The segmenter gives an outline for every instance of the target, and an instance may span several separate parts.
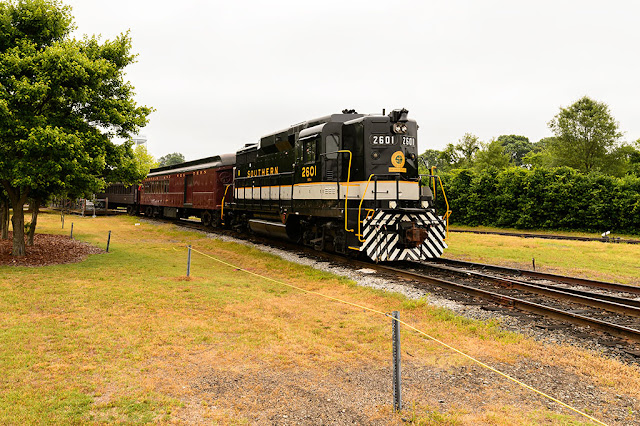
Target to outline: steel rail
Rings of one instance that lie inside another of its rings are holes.
[[[569,289],[561,289],[506,278],[489,275],[474,271],[463,270],[447,266],[438,266],[421,263],[421,265],[436,269],[460,274],[473,276],[490,281],[507,288],[512,288],[554,298],[564,299],[572,302],[582,304],[589,307],[594,307],[625,315],[640,317],[640,307],[629,304],[627,299],[610,296],[606,296],[585,292],[574,292]]]
[[[619,303],[627,305],[636,307],[640,307],[640,299],[631,299],[617,296],[613,296],[605,294],[593,293],[588,291],[578,290],[574,288],[560,288],[560,290],[583,296],[591,297],[616,303]],[[553,288],[558,289],[557,284],[536,283],[535,285],[543,287]]]
[[[500,271],[512,274],[526,276],[533,278],[543,279],[571,284],[604,289],[608,289],[635,294],[640,294],[640,287],[630,285],[593,280],[583,278],[566,276],[554,274],[494,265],[442,258],[437,259],[433,259],[433,262],[465,267],[473,267],[496,271]]]

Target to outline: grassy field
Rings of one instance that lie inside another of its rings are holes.
[[[360,423],[401,423],[402,417],[418,424],[583,424],[584,419],[479,367],[453,352],[405,329],[402,334],[406,409],[398,415],[391,411],[390,356],[390,322],[386,318],[264,280],[194,253],[191,279],[186,279],[186,243],[225,262],[298,286],[386,312],[399,309],[402,319],[455,347],[488,363],[513,372],[525,381],[536,381],[537,374],[562,374],[602,393],[603,405],[580,407],[604,419],[620,398],[640,398],[640,374],[639,370],[573,347],[540,344],[518,335],[500,331],[496,324],[467,320],[421,302],[359,287],[348,280],[292,263],[249,247],[213,239],[169,225],[154,225],[132,217],[87,218],[67,217],[67,229],[61,231],[59,216],[44,213],[39,220],[39,232],[66,233],[73,220],[75,238],[104,247],[108,230],[113,230],[110,253],[91,256],[81,263],[38,268],[0,267],[0,424],[52,424],[125,422],[244,424],[284,422],[305,411],[312,425],[314,416],[329,422],[343,415]],[[469,258],[483,255],[482,247],[472,252],[470,245],[490,241],[488,237],[452,233],[448,255]],[[488,259],[515,250],[495,242]],[[570,404],[572,383],[546,390],[566,395]],[[570,243],[563,242],[558,251],[560,261]],[[533,250],[525,247],[522,254],[523,263]]]
[[[602,234],[595,232],[571,231],[549,230],[531,230],[512,228],[498,228],[486,226],[472,226],[460,225],[454,224],[456,225],[450,225],[450,229],[465,230],[490,231],[520,233],[532,234],[551,235],[558,235],[579,237],[602,238]],[[640,239],[640,235],[611,233],[608,237],[611,238],[619,238],[632,240],[636,240]]]

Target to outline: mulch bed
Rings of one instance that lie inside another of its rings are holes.
[[[86,243],[70,239],[68,236],[43,234],[36,234],[34,237],[34,246],[26,246],[26,256],[16,257],[11,255],[13,247],[12,232],[9,232],[9,240],[4,240],[0,239],[0,266],[8,265],[15,266],[30,266],[34,267],[79,262],[83,260],[90,254],[95,254],[104,253],[104,250]]]

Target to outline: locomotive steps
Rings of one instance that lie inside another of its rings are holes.
[[[45,416],[53,422],[140,421],[286,423],[394,423],[406,419],[427,422],[489,423],[498,418],[512,425],[525,422],[560,424],[581,418],[531,393],[404,329],[402,333],[404,412],[395,415],[391,410],[390,377],[390,323],[366,313],[265,281],[214,263],[202,256],[194,256],[190,280],[185,279],[186,244],[259,274],[388,312],[399,309],[403,320],[492,365],[580,408],[609,424],[630,424],[640,419],[635,407],[640,396],[640,374],[637,368],[587,350],[555,344],[541,344],[517,334],[501,331],[494,322],[469,320],[420,300],[355,286],[351,280],[292,263],[250,247],[210,238],[200,233],[180,231],[171,225],[150,224],[133,217],[75,218],[75,238],[101,245],[108,230],[113,230],[110,253],[91,256],[84,263],[34,269],[0,267],[4,321],[2,368],[11,396],[0,401],[1,423],[32,423]],[[58,216],[42,215],[42,232],[60,233]]]

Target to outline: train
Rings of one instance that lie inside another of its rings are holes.
[[[363,114],[349,110],[300,123],[263,137],[256,143],[249,143],[234,153],[218,155],[174,165],[151,169],[141,185],[128,188],[111,187],[102,195],[113,206],[126,208],[129,213],[153,217],[178,218],[199,217],[204,225],[210,227],[223,227],[291,240],[321,250],[383,262],[418,260],[440,257],[445,249],[449,210],[440,215],[436,212],[434,196],[436,187],[420,176],[418,169],[418,124],[408,117],[408,110],[393,109],[389,114]]]

